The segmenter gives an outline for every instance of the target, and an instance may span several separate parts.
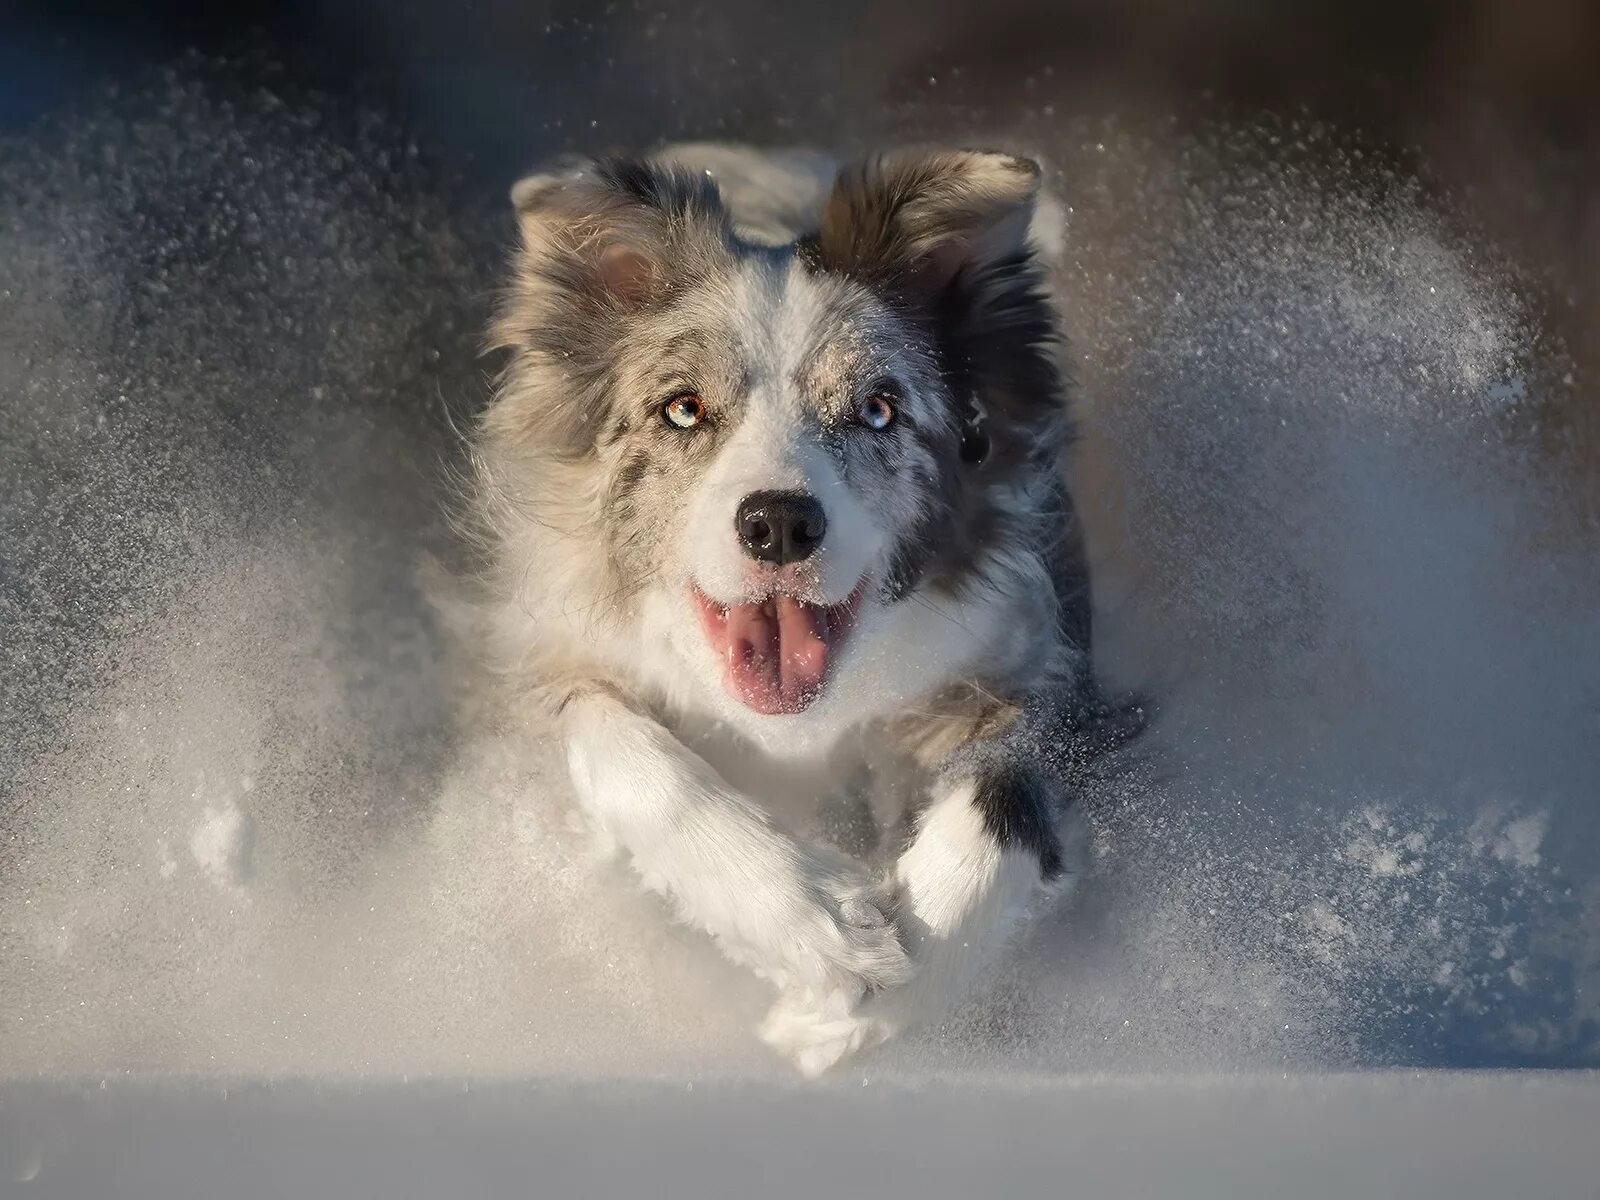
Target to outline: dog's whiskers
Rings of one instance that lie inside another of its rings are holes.
[[[953,615],[939,608],[918,593],[912,593],[911,598],[928,611],[948,621],[957,627],[970,634],[973,632],[970,627]]]

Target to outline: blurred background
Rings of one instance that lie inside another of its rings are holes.
[[[684,136],[837,143],[962,130],[1024,138],[1072,118],[1112,116],[1196,128],[1209,121],[1302,118],[1359,135],[1367,149],[1417,169],[1540,275],[1549,289],[1551,317],[1590,361],[1600,329],[1600,178],[1600,7],[1587,0],[1209,0],[1053,0],[822,2],[802,5],[695,2],[518,3],[508,0],[366,4],[340,2],[22,3],[12,0],[0,60],[0,119],[15,130],[105,79],[130,80],[187,52],[264,59],[274,80],[365,99],[419,132],[424,144],[469,160],[474,174],[495,185],[556,149],[629,148]]]

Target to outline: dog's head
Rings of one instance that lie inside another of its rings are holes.
[[[670,695],[699,692],[719,715],[769,735],[864,698],[874,684],[871,657],[855,649],[915,592],[942,587],[954,596],[980,576],[985,541],[1028,504],[1034,466],[1058,456],[1066,432],[1051,310],[1028,236],[1041,174],[1032,162],[998,153],[945,152],[886,155],[842,169],[812,231],[788,246],[755,245],[737,236],[712,178],[677,167],[631,160],[593,162],[525,180],[513,192],[523,239],[514,283],[497,328],[497,342],[512,350],[505,383],[485,422],[489,439],[539,464],[550,480],[543,504],[568,510],[559,558],[589,561],[593,575],[532,563],[527,571],[584,594],[557,599],[562,610],[615,619],[635,635],[614,640],[629,667]]]

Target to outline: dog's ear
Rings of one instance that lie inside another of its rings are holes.
[[[1040,168],[1033,160],[1001,153],[970,151],[900,151],[843,167],[824,211],[818,238],[819,259],[826,268],[849,274],[931,304],[965,273],[980,274],[986,267],[1016,259],[1027,251],[1029,228],[1040,187]]]
[[[654,299],[729,243],[729,222],[714,183],[708,177],[675,167],[630,159],[608,159],[573,163],[522,179],[510,191],[522,238],[522,283],[556,288],[568,299],[626,308]]]
[[[705,174],[628,159],[571,162],[520,181],[511,192],[521,236],[511,283],[491,327],[488,348],[510,351],[496,401],[484,416],[490,437],[538,441],[569,455],[591,450],[607,409],[607,384],[617,364],[618,342],[640,311],[714,269],[732,254],[729,221],[714,184]]]

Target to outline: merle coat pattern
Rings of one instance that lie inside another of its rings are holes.
[[[1071,789],[1054,750],[1104,715],[1090,671],[1088,583],[1067,478],[1067,382],[1048,270],[1055,221],[1034,162],[995,152],[901,151],[834,168],[816,155],[768,155],[717,146],[685,147],[655,158],[566,163],[513,189],[522,242],[492,342],[507,353],[503,376],[475,434],[469,528],[478,551],[476,640],[515,712],[546,711],[560,723],[578,800],[594,831],[679,913],[779,988],[761,1035],[810,1074],[946,1008],[972,985],[1017,919],[1063,875],[1062,823]],[[765,802],[766,782],[809,769],[821,780],[862,745],[892,748],[921,781],[902,845],[880,871],[791,834]]]

